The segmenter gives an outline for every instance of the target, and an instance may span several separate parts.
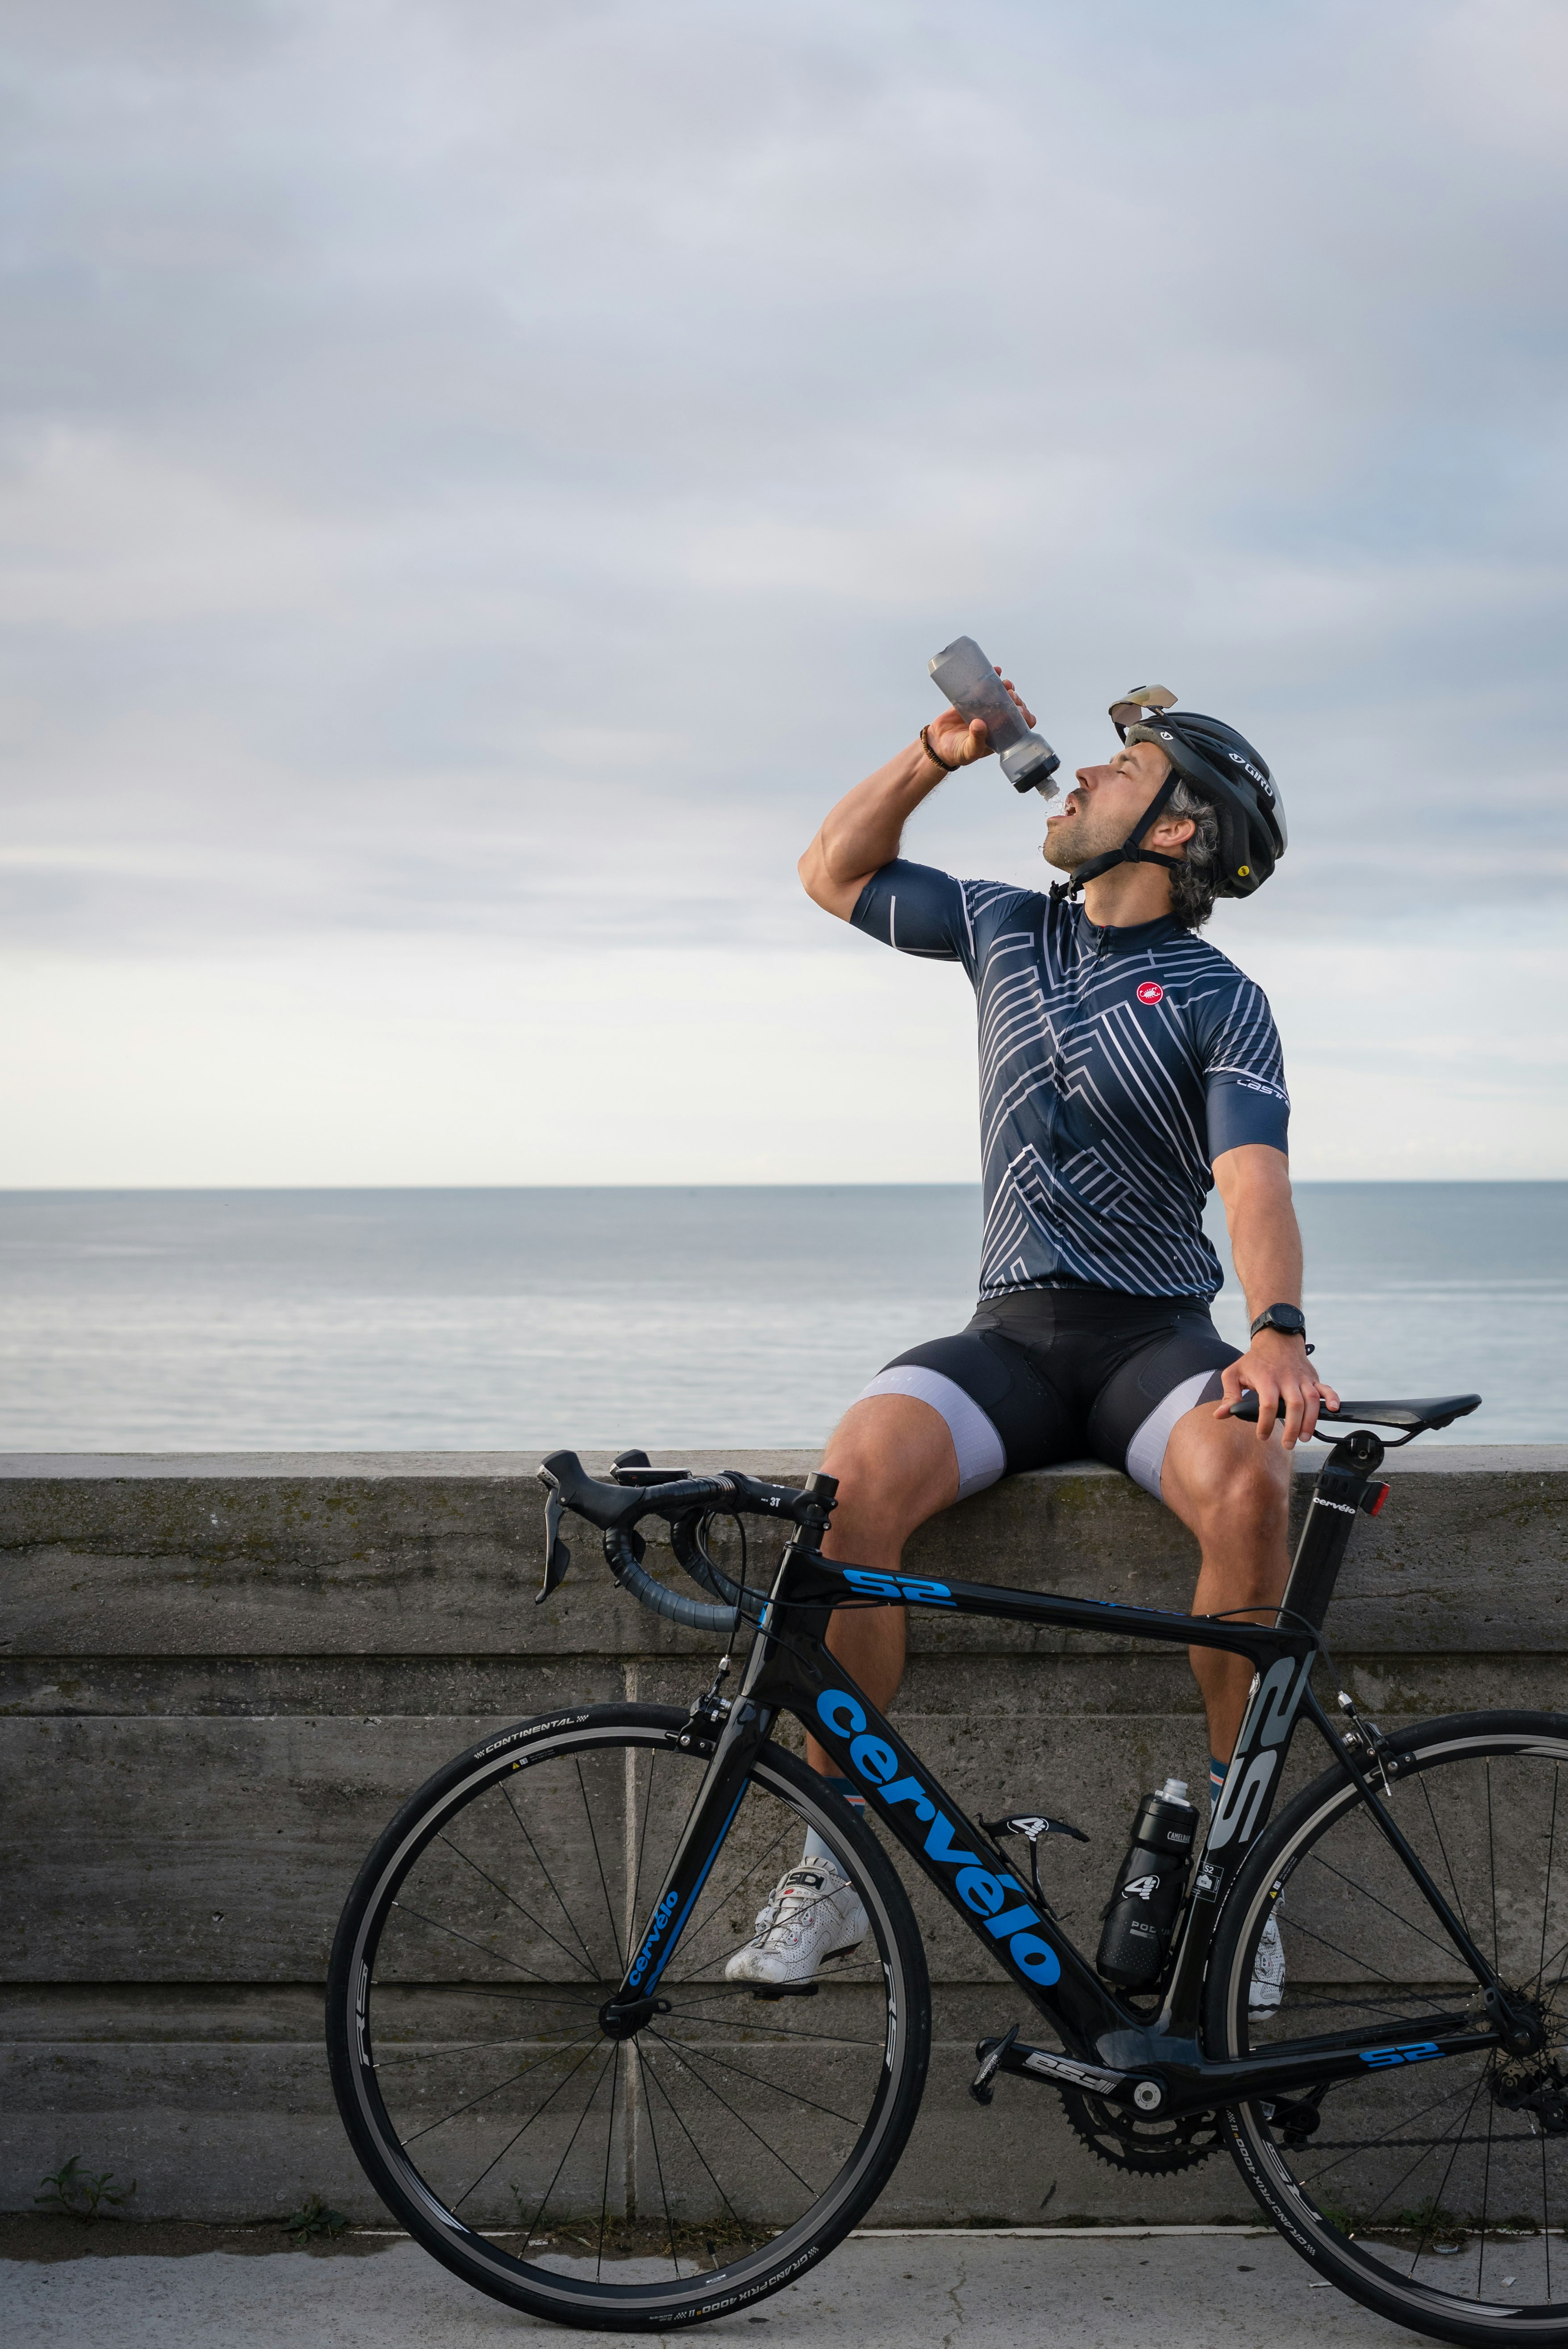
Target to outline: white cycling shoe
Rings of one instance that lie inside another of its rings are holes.
[[[770,1986],[797,1986],[810,1982],[823,1961],[849,1955],[868,1932],[868,1920],[862,1905],[849,1880],[829,1861],[813,1859],[786,1872],[756,1918],[757,1936],[731,1956],[725,1968],[726,1980]]]
[[[1253,1976],[1249,1990],[1248,2009],[1250,2014],[1266,2013],[1276,2010],[1282,2002],[1285,1973],[1284,1952],[1276,1917],[1272,1909],[1264,1922],[1254,1955]]]

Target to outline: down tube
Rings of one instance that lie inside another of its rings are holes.
[[[1033,1894],[1011,1873],[999,1872],[973,1823],[852,1681],[830,1657],[835,1677],[827,1679],[806,1656],[790,1656],[788,1690],[769,1688],[769,1699],[787,1703],[838,1761],[842,1773],[865,1792],[867,1802],[1038,2008],[1088,2049],[1102,2031],[1131,2021],[1036,1904]]]

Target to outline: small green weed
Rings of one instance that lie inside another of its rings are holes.
[[[1390,2223],[1396,2229],[1415,2233],[1424,2240],[1437,2237],[1449,2241],[1465,2232],[1463,2221],[1432,2198],[1426,2198],[1422,2202],[1395,2214]]]
[[[45,2175],[40,2182],[45,2190],[34,2196],[34,2202],[46,2209],[88,2220],[98,2218],[106,2206],[118,2206],[126,2202],[136,2191],[136,2180],[119,2190],[112,2188],[113,2172],[88,2173],[81,2169],[81,2155],[74,2155],[65,2161],[57,2172]]]
[[[312,2241],[323,2239],[336,2240],[351,2223],[346,2216],[328,2207],[321,2194],[313,2194],[307,2197],[300,2208],[283,2221],[283,2229],[290,2237],[295,2248],[304,2248]]]

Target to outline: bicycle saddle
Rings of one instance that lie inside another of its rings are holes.
[[[1416,1433],[1439,1429],[1474,1412],[1483,1400],[1480,1394],[1468,1394],[1399,1400],[1343,1401],[1336,1411],[1323,1410],[1318,1413],[1319,1423],[1353,1424],[1390,1427]],[[1233,1418],[1255,1422],[1258,1415],[1258,1397],[1251,1391],[1243,1395],[1230,1415]]]

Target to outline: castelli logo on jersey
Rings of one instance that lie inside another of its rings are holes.
[[[1138,999],[1140,1003],[1152,1006],[1160,1003],[1163,997],[1163,988],[1158,982],[1146,981],[1139,985],[1136,991]]]

